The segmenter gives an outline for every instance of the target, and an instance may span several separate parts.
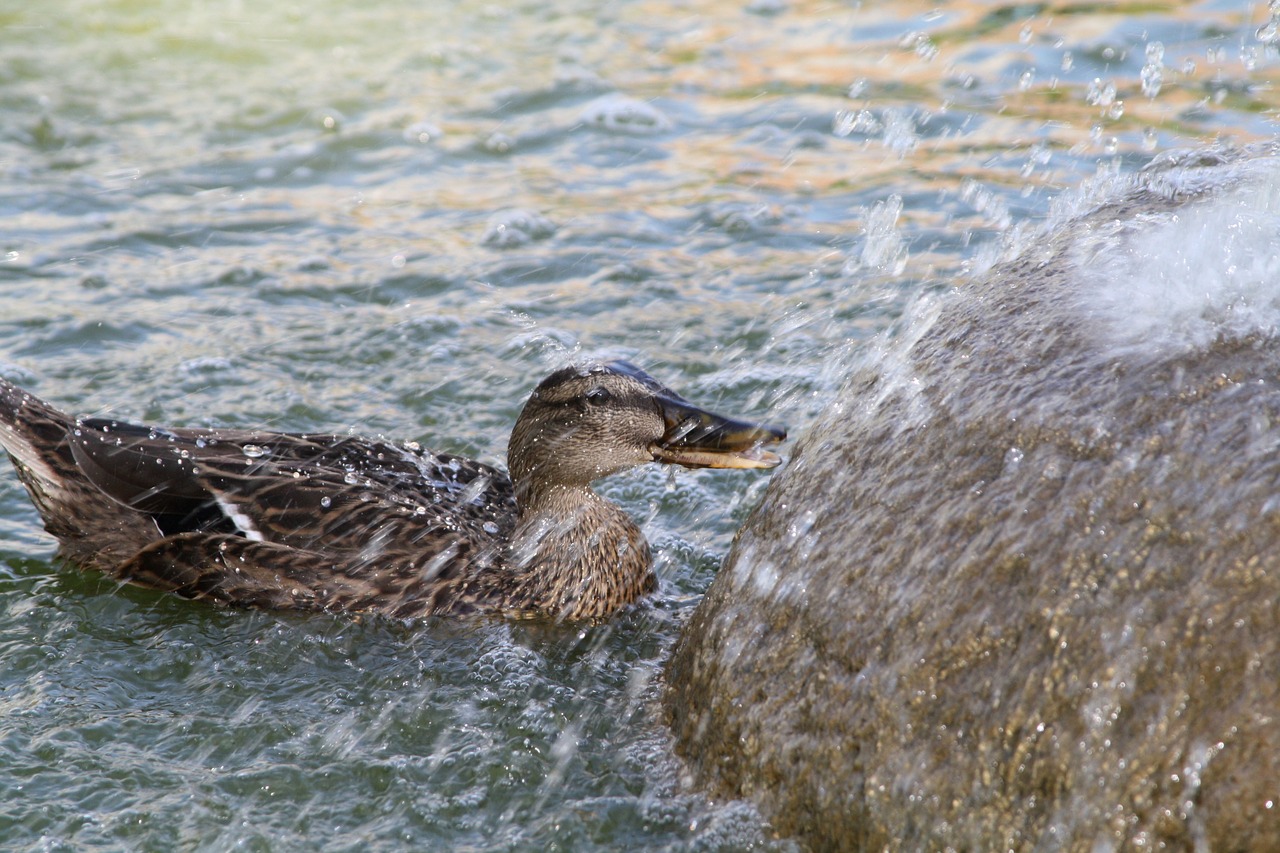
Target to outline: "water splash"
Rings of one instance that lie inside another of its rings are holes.
[[[1123,353],[1185,351],[1206,347],[1218,339],[1280,334],[1280,163],[1268,159],[1247,170],[1250,179],[1209,200],[1188,205],[1173,213],[1151,215],[1132,226],[1115,226],[1076,247],[1079,285],[1086,298],[1082,309],[1094,319],[1099,338]]]
[[[875,204],[867,216],[862,244],[855,254],[845,263],[845,274],[851,274],[862,269],[871,269],[895,275],[901,274],[907,265],[909,254],[898,224],[903,208],[902,198],[896,194]]]
[[[1164,46],[1160,41],[1152,41],[1146,46],[1145,53],[1146,61],[1140,73],[1141,88],[1144,96],[1154,99],[1159,93],[1163,84],[1163,68]]]

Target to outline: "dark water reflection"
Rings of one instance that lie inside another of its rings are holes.
[[[1162,9],[953,3],[486,4],[189,4],[166,0],[60,1],[0,9],[0,371],[68,408],[170,422],[378,432],[501,461],[510,424],[536,378],[578,352],[630,357],[699,402],[803,428],[842,376],[842,353],[888,328],[915,293],[947,285],[995,255],[1005,235],[1042,216],[1051,197],[1102,170],[1132,170],[1158,151],[1226,134],[1242,142],[1274,133],[1276,57],[1263,4],[1200,2]],[[646,523],[664,583],[655,606],[586,632],[491,624],[417,626],[222,612],[104,583],[51,564],[52,547],[13,476],[0,476],[0,838],[41,849],[188,848],[740,848],[766,836],[752,810],[683,793],[652,704],[657,665],[767,477],[650,471],[608,482],[603,490]]]

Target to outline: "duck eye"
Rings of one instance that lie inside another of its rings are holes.
[[[588,403],[592,405],[601,405],[606,403],[612,399],[612,393],[603,387],[596,387],[587,392],[585,396]]]

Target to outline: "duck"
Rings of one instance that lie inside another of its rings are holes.
[[[786,429],[718,415],[696,406],[628,361],[595,361],[559,368],[536,385],[513,425],[507,451],[507,471],[463,456],[426,449],[414,441],[244,429],[165,428],[100,417],[73,417],[6,380],[0,378],[0,441],[65,561],[127,583],[230,606],[275,610],[378,613],[401,619],[477,614],[560,620],[602,620],[657,589],[650,548],[637,524],[622,508],[594,492],[593,482],[649,462],[693,468],[768,469],[782,462],[768,447],[786,439]]]

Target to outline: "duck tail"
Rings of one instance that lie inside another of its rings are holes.
[[[0,377],[0,447],[7,451],[20,478],[43,517],[48,521],[55,506],[63,502],[68,488],[84,478],[79,473],[67,438],[74,425],[72,418],[41,399]]]

